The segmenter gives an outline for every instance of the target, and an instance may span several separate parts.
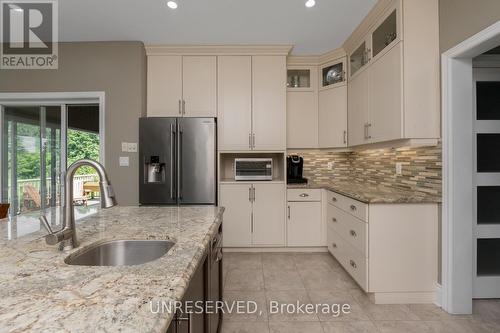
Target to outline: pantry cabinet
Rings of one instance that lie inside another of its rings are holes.
[[[413,1],[407,0],[382,0],[376,5],[344,45],[349,57],[349,75],[348,94],[349,146],[405,139],[437,139],[440,135],[439,84],[438,0]]]
[[[219,150],[225,151],[236,150],[243,150],[278,151],[286,149],[286,56],[224,56],[219,59],[218,77],[219,131]]]
[[[149,55],[148,60],[147,93],[147,113],[148,117],[215,117],[217,113],[216,87],[216,77],[217,73],[215,56],[191,56],[169,55]]]
[[[225,207],[223,237],[224,247],[273,247],[285,245],[285,185],[281,183],[228,183],[220,185],[220,206]]]

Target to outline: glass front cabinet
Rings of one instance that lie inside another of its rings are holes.
[[[287,68],[287,91],[309,91],[313,89],[311,82],[311,68]]]
[[[326,89],[339,86],[346,84],[346,58],[344,57],[327,63],[320,66],[319,71],[319,76],[320,80],[319,84],[320,90]]]
[[[358,47],[349,55],[349,69],[350,77],[352,77],[370,62],[377,59],[382,56],[397,43],[402,40],[401,31],[402,31],[401,0],[394,0],[367,35],[360,43]]]

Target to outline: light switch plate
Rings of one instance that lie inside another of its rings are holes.
[[[129,148],[128,147],[129,144],[126,142],[122,142],[121,145],[121,151],[123,152],[127,152]]]
[[[119,163],[120,167],[128,167],[129,165],[129,157],[127,156],[120,156],[119,159]]]
[[[137,152],[137,143],[128,143],[128,152]]]
[[[334,168],[334,162],[329,162],[327,163],[327,167],[329,170],[333,170]]]

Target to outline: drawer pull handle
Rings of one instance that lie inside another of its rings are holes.
[[[336,223],[337,221],[338,220],[334,217],[332,217],[332,222]]]
[[[351,205],[350,208],[352,211],[356,211],[357,209],[358,208],[354,205]]]
[[[352,237],[356,237],[357,235],[355,231],[354,230],[350,230],[350,234]]]
[[[336,197],[332,197],[332,201],[335,202],[337,202],[337,198]]]
[[[335,248],[337,248],[337,244],[336,243],[332,243],[332,247]]]
[[[299,195],[301,197],[306,198],[304,197],[309,197],[309,194],[305,193],[303,193]]]
[[[350,260],[350,264],[352,267],[356,269],[357,267],[356,263],[352,260]]]

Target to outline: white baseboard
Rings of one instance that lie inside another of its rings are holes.
[[[436,283],[436,295],[435,302],[434,302],[437,306],[442,307],[442,288],[441,284]]]
[[[275,253],[281,252],[290,253],[324,253],[328,252],[327,246],[323,247],[256,247],[248,248],[224,247],[222,251],[227,253],[232,252],[236,252],[257,253],[262,253],[266,252]]]
[[[394,292],[392,293],[370,293],[369,298],[376,304],[434,304],[436,300],[436,292]]]

